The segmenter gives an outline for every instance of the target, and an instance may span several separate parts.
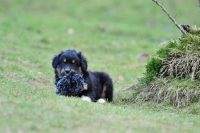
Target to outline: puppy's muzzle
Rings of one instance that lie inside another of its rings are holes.
[[[68,74],[72,71],[71,70],[70,68],[65,68],[65,73]]]
[[[67,74],[71,74],[75,73],[75,71],[69,67],[68,67],[64,69],[66,75]]]

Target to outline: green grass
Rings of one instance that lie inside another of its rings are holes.
[[[137,79],[143,75],[147,61],[138,60],[138,55],[142,53],[149,54],[154,54],[158,48],[161,41],[174,39],[180,36],[180,32],[155,3],[150,0],[146,1],[137,0],[133,1],[124,0],[123,2],[119,0],[112,1],[100,0],[102,1],[92,0],[83,1],[77,0],[38,1],[30,0],[9,0],[11,1],[1,0],[0,5],[0,89],[0,132],[71,132],[155,132],[179,132],[183,133],[192,132],[200,132],[200,117],[191,112],[184,112],[184,109],[177,109],[165,106],[144,103],[131,105],[113,104],[100,105],[95,103],[87,103],[76,98],[72,98],[62,97],[55,95],[54,77],[53,70],[51,63],[53,56],[63,50],[71,48],[81,51],[88,59],[90,70],[104,71],[108,72],[115,81],[120,74],[125,78],[124,82],[114,82],[115,92],[133,83],[137,82]],[[181,24],[200,25],[199,17],[199,9],[197,1],[192,1],[170,0],[168,1],[160,0],[170,12],[172,16],[176,16],[176,20]],[[67,34],[70,28],[74,29],[74,34]]]

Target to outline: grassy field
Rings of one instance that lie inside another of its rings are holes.
[[[88,103],[76,98],[61,97],[55,94],[54,78],[53,69],[51,65],[52,58],[62,50],[70,49],[75,49],[82,52],[88,59],[90,70],[108,72],[114,81],[115,92],[131,84],[136,83],[138,78],[142,77],[147,61],[138,59],[139,54],[148,54],[152,55],[158,49],[161,42],[179,37],[180,33],[173,23],[167,17],[157,5],[150,0],[146,1],[137,0],[133,1],[125,0],[123,2],[119,0],[108,1],[104,0],[89,0],[85,1],[77,0],[42,0],[38,1],[32,0],[0,0],[0,61],[0,132],[4,133],[55,132],[72,132],[76,133],[80,132],[119,132],[123,133],[127,132],[138,132],[167,133],[172,132],[189,133],[200,133],[200,115],[193,113],[167,106],[157,105],[146,103],[140,103],[132,105],[114,104],[114,103],[103,105],[95,103]],[[198,19],[200,9],[197,0],[186,1],[180,0],[160,0],[173,17],[174,16],[179,24],[187,24],[200,26],[200,19]],[[124,80],[120,83],[117,76],[123,76]]]

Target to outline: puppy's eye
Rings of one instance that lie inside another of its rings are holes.
[[[64,57],[63,62],[66,63],[67,59],[65,58]]]
[[[72,64],[75,64],[75,60],[72,60]]]

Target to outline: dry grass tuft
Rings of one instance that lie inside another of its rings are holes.
[[[164,78],[160,78],[153,82],[149,85],[144,88],[142,92],[141,92],[136,96],[135,101],[141,101],[145,102],[148,101],[152,101],[158,103],[168,103],[174,106],[178,107],[182,107],[190,105],[191,103],[200,101],[200,86],[198,85],[195,86],[197,87],[189,87],[181,86],[181,80],[179,84],[175,83],[178,81],[167,81],[169,80]]]
[[[160,75],[161,77],[165,77],[169,76],[176,79],[181,79],[186,77],[189,76],[191,77],[191,80],[195,80],[199,78],[199,74],[200,58],[198,55],[192,55],[194,56],[178,57],[173,57],[167,58],[167,59],[163,61],[163,65],[161,69],[160,70]]]

